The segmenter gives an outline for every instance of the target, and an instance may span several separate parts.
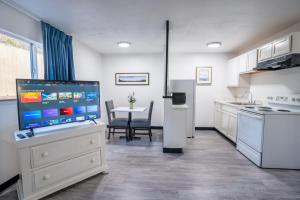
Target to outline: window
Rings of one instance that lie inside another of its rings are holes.
[[[37,70],[38,79],[44,79],[44,60],[43,53],[43,49],[39,47],[37,47],[37,62],[38,72]]]
[[[8,99],[15,98],[16,94],[16,90],[15,79],[20,78],[32,78],[36,77],[43,80],[44,67],[43,60],[43,52],[42,48],[37,46],[34,44],[8,36],[8,35],[0,33],[0,99]],[[31,48],[32,44],[36,49],[36,53],[32,54],[32,55],[36,56],[37,70],[34,70],[31,63],[30,54],[33,48]]]

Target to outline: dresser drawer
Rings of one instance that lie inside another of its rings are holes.
[[[95,133],[96,134],[93,134],[67,139],[46,144],[38,146],[36,146],[31,148],[32,154],[32,160],[31,158],[33,168],[37,167],[53,162],[57,162],[69,157],[83,153],[96,148],[100,147],[100,141],[99,134]]]
[[[71,177],[75,176],[82,172],[86,172],[88,170],[96,167],[101,165],[100,151],[98,151],[76,158],[48,167],[42,169],[37,171],[33,172],[34,182],[34,190],[38,190],[45,187],[49,186],[67,179]]]

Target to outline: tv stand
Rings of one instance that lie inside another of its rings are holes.
[[[40,199],[48,195],[99,173],[105,172],[107,168],[105,157],[106,152],[105,131],[106,126],[103,122],[92,123],[87,121],[76,124],[74,123],[48,127],[43,130],[36,130],[36,137],[21,139],[16,135],[21,134],[25,135],[28,130],[18,131],[15,132],[15,137],[17,149],[19,155],[20,171],[20,177],[17,186],[19,200],[33,200]]]
[[[97,124],[96,120],[94,119],[89,120],[95,123],[93,124]]]

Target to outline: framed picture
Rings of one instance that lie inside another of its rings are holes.
[[[197,67],[196,70],[196,83],[199,85],[211,85],[212,83],[212,67]]]
[[[115,76],[115,84],[118,85],[149,85],[149,73],[116,73]]]

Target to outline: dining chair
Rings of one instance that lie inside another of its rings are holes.
[[[114,112],[111,112],[112,109],[114,109],[114,105],[112,100],[108,100],[110,101],[105,101],[106,108],[107,112],[108,122],[108,128],[109,130],[108,135],[108,139],[110,139],[111,132],[114,136],[115,133],[124,133],[124,132],[116,132],[117,129],[125,129],[125,132],[126,137],[128,137],[128,118],[117,118]]]
[[[152,101],[151,100],[148,114],[148,118],[140,118],[132,119],[130,123],[130,127],[133,131],[133,135],[138,134],[145,134],[143,133],[136,133],[136,130],[147,130],[149,136],[150,142],[152,141],[152,137],[151,124],[152,114],[154,101]]]

